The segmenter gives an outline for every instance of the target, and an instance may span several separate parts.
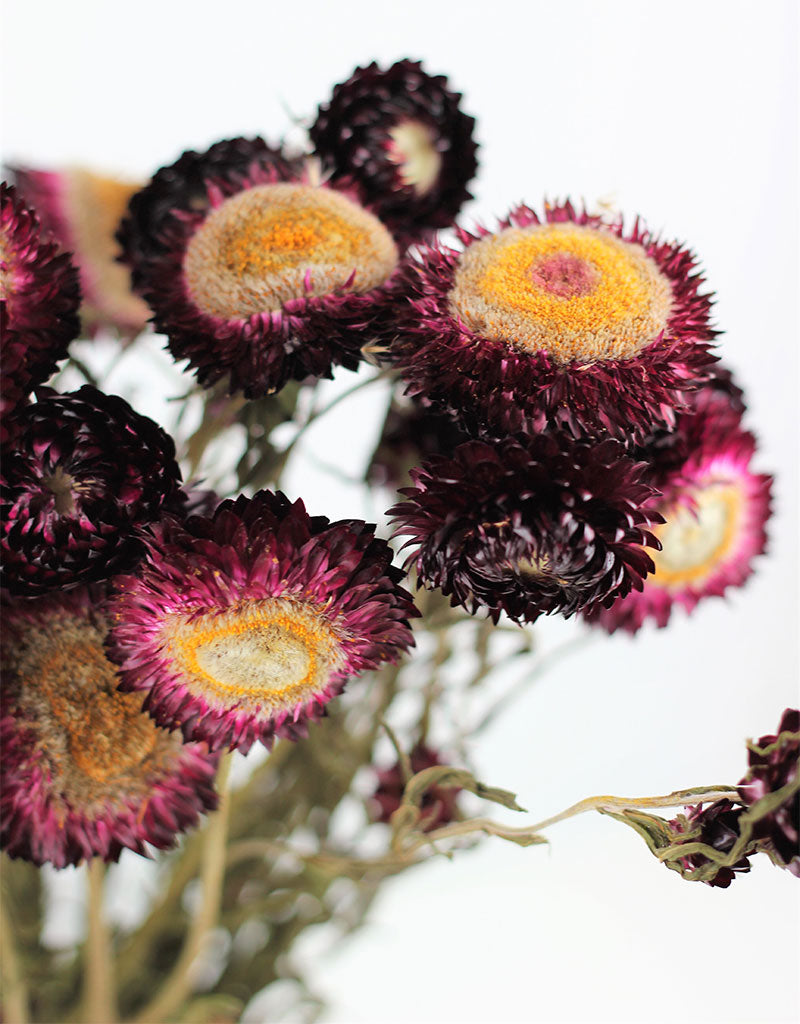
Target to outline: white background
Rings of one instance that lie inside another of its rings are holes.
[[[287,110],[307,116],[358,63],[421,57],[430,73],[446,72],[478,122],[482,166],[466,216],[490,222],[520,199],[539,205],[544,196],[607,199],[697,249],[716,293],[721,352],[748,392],[748,423],[762,441],[756,469],[777,474],[769,551],[751,582],[727,601],[709,601],[665,630],[599,640],[562,661],[522,696],[469,750],[481,779],[517,791],[533,822],[591,793],[655,794],[693,785],[736,782],[745,768],[744,738],[774,730],[783,707],[797,704],[797,198],[796,5],[789,2],[724,0],[505,2],[219,2],[6,1],[3,5],[4,156],[47,167],[73,162],[143,178],[184,149],[242,133],[278,138],[287,126]],[[553,828],[550,847],[519,849],[492,839],[451,862],[441,860],[387,885],[363,932],[316,965],[315,986],[329,1001],[328,1022],[595,1021],[785,1021],[798,1019],[798,881],[763,860],[725,891],[687,883],[657,864],[636,836],[608,818],[586,816]],[[372,409],[365,400],[345,408],[312,439],[316,455],[356,466],[371,444],[360,419]],[[299,467],[288,482],[315,514],[363,515],[354,493]],[[581,627],[558,619],[536,628],[545,649],[578,635]],[[157,382],[137,379],[126,383],[158,417]],[[314,963],[323,938],[304,944],[303,959]]]

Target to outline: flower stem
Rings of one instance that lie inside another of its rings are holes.
[[[28,1024],[30,1018],[28,1010],[28,994],[16,945],[12,923],[6,911],[5,898],[0,903],[0,964],[2,968],[2,1002],[3,1020],[10,1024]]]
[[[218,917],[224,880],[229,810],[228,778],[232,757],[229,753],[221,761],[217,779],[220,801],[217,811],[210,816],[205,830],[203,856],[200,878],[201,893],[199,907],[191,922],[179,957],[172,970],[155,996],[133,1019],[136,1024],[151,1024],[168,1020],[183,1003],[192,990],[191,969]]]
[[[114,1024],[118,1019],[116,1005],[116,995],[113,978],[113,967],[110,932],[104,916],[104,903],[103,894],[105,875],[105,865],[101,859],[93,858],[88,865],[88,930],[85,951],[84,980],[85,1024]]]

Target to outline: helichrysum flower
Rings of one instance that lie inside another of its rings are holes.
[[[150,312],[145,302],[131,290],[130,271],[117,260],[120,250],[114,235],[131,197],[142,185],[106,176],[81,168],[48,171],[25,167],[13,167],[13,173],[17,187],[25,198],[36,210],[44,226],[71,256],[79,271],[83,302],[81,314],[85,330],[91,334],[100,328],[111,327],[124,336],[135,336],[145,329]]]
[[[753,828],[753,835],[758,841],[759,848],[765,850],[775,864],[800,878],[800,710],[786,709],[779,724],[777,734],[763,736],[756,742],[748,742],[748,772],[739,784],[739,794],[753,812],[760,812]]]
[[[375,821],[389,823],[392,816],[401,805],[407,780],[402,763],[398,762],[391,767],[379,772],[376,787],[370,799]],[[423,794],[419,804],[420,818],[419,827],[424,831],[432,831],[454,820],[457,812],[457,800],[460,787],[432,785]],[[417,744],[409,755],[409,765],[412,775],[433,767],[437,767],[442,763],[437,752],[424,744]]]
[[[390,510],[396,521],[396,535],[408,535],[409,563],[415,566],[420,582],[451,596],[451,602],[472,610],[487,609],[495,622],[502,611],[515,621],[534,621],[539,615],[559,612],[567,616],[638,588],[654,564],[643,545],[658,546],[649,530],[661,517],[644,507],[655,491],[640,480],[644,466],[627,457],[622,446],[610,438],[598,443],[575,442],[566,437],[540,435],[521,443],[511,438],[493,445],[474,440],[458,447],[451,458],[434,458],[411,474],[415,486],[400,490],[407,499]]]
[[[755,437],[740,426],[739,417],[725,397],[711,391],[695,399],[692,413],[680,417],[676,439],[667,439],[667,447],[654,454],[650,477],[663,494],[652,502],[666,521],[654,530],[662,549],[653,555],[655,570],[639,593],[633,593],[607,608],[587,610],[586,619],[612,632],[620,627],[634,634],[648,618],[663,628],[667,623],[676,604],[690,612],[707,596],[723,596],[728,588],[741,586],[752,574],[754,557],[764,552],[766,545],[765,525],[769,517],[772,477],[751,472],[750,465],[756,446]]]
[[[0,476],[0,548],[3,558],[3,585],[14,593],[27,596],[57,587],[61,588],[106,579],[131,565],[142,551],[136,531],[180,503],[179,491],[181,479],[172,439],[152,420],[135,412],[124,400],[87,386],[74,393],[62,395],[42,390],[38,400],[17,413],[19,431],[14,448],[5,455]]]
[[[141,709],[141,696],[119,693],[115,670],[103,651],[107,624],[100,590],[83,590],[19,602],[5,608],[2,641],[3,688],[0,697],[0,736],[3,752],[0,797],[0,846],[11,856],[60,868],[95,857],[114,862],[125,847],[145,855],[148,844],[163,850],[174,845],[180,833],[196,825],[201,814],[217,806],[213,782],[217,763],[204,744],[183,744],[179,736],[158,728]]]
[[[710,297],[700,291],[702,280],[693,254],[681,246],[660,241],[637,222],[627,231],[621,221],[607,223],[568,204],[547,207],[543,221],[528,207],[518,207],[494,232],[460,233],[463,249],[460,253],[439,243],[404,261],[399,277],[405,284],[407,302],[398,319],[391,353],[408,382],[408,393],[432,400],[462,418],[473,429],[487,428],[499,434],[560,428],[578,437],[585,435],[640,439],[660,428],[671,429],[688,392],[706,379],[713,359],[708,346],[715,333],[709,325]]]
[[[145,708],[161,725],[181,729],[186,739],[204,739],[215,749],[222,746],[247,750],[257,738],[268,746],[276,735],[297,738],[306,733],[307,721],[321,717],[326,703],[341,691],[350,676],[397,658],[413,643],[407,620],[415,611],[410,596],[397,584],[403,573],[391,567],[391,548],[373,536],[373,528],[357,520],[331,523],[324,517],[310,517],[300,501],[291,504],[282,494],[263,491],[252,497],[224,501],[211,517],[191,517],[183,523],[167,520],[153,528],[147,556],[134,574],[116,579],[109,653],[120,669],[123,690],[146,692]]]
[[[77,336],[80,327],[77,313],[80,301],[78,274],[68,255],[61,253],[53,240],[43,234],[36,214],[26,206],[12,186],[2,183],[0,190],[0,352],[2,359],[3,382],[0,394],[0,441],[7,442],[16,431],[13,414],[25,401],[36,386],[41,384],[55,371],[58,361],[66,357],[69,343]]]
[[[666,824],[673,832],[673,840],[678,845],[672,860],[685,879],[702,881],[713,887],[727,888],[738,873],[747,873],[750,869],[749,856],[755,851],[749,848],[731,865],[718,864],[703,852],[695,852],[679,858],[680,844],[701,843],[720,854],[729,854],[740,839],[741,831],[740,820],[745,809],[735,806],[730,800],[721,800],[705,806],[699,805],[689,809],[688,816],[682,815]]]
[[[188,169],[179,162],[157,174],[140,201],[135,196],[120,236],[134,271],[134,281],[154,312],[155,328],[168,336],[170,350],[176,359],[187,359],[204,387],[226,378],[231,392],[241,391],[251,399],[279,389],[290,379],[331,376],[333,365],[357,368],[362,347],[373,339],[391,298],[388,283],[398,262],[398,249],[390,230],[351,193],[313,180],[312,175],[287,168],[285,160],[253,144],[250,162],[243,168],[238,147],[230,165],[211,148],[204,174],[203,157],[193,153]],[[148,225],[156,235],[157,245],[142,238]]]
[[[466,187],[477,172],[476,145],[473,139],[474,120],[460,110],[460,95],[449,90],[446,77],[427,75],[419,62],[400,60],[384,71],[374,63],[356,70],[348,80],[334,88],[330,102],[321,106],[309,133],[317,153],[334,179],[351,178],[361,189],[366,202],[399,234],[412,237],[451,225],[465,201],[471,197]]]

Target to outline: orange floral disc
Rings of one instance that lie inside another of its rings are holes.
[[[547,353],[558,366],[572,362],[591,363],[599,360],[632,358],[661,335],[668,322],[673,294],[668,280],[641,245],[623,240],[613,233],[572,223],[556,223],[509,228],[475,242],[460,256],[450,295],[451,312],[477,335],[504,341],[522,351]]]
[[[398,260],[398,250],[390,233],[376,217],[339,192],[327,188],[291,183],[259,185],[231,196],[209,215],[189,242],[184,261],[185,280],[195,304],[204,313],[230,320],[280,309],[290,299],[326,295],[334,291],[364,293],[386,282]]]

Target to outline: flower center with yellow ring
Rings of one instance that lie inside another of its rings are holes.
[[[741,532],[744,501],[740,488],[728,482],[712,482],[693,492],[695,507],[679,505],[664,513],[667,522],[654,530],[662,544],[662,551],[651,553],[656,567],[655,574],[648,578],[648,583],[671,589],[703,584],[730,555]]]
[[[413,189],[417,196],[423,196],[431,190],[437,181],[441,168],[442,160],[441,155],[435,146],[435,137],[432,127],[415,120],[405,120],[392,127],[389,132],[391,140],[388,151],[390,160],[398,166],[398,171],[403,184]]]
[[[196,617],[175,614],[165,621],[163,635],[174,666],[189,691],[217,707],[232,708],[268,717],[283,710],[292,710],[324,690],[331,676],[343,663],[341,640],[331,625],[314,608],[284,599],[264,599],[251,601],[218,614],[207,614]]]
[[[509,228],[471,244],[460,256],[449,297],[450,311],[477,335],[506,342],[521,352],[546,352],[557,365],[632,358],[659,337],[667,325],[672,299],[671,285],[641,245],[621,240],[612,231],[568,223]]]
[[[142,708],[142,694],[124,694],[117,690],[118,679],[114,665],[106,657],[103,644],[105,631],[91,621],[77,616],[56,614],[44,624],[31,626],[22,642],[12,648],[9,661],[13,686],[20,686],[18,701],[24,721],[30,722],[36,733],[36,746],[45,762],[51,798],[59,813],[64,810],[90,811],[127,801],[140,802],[149,799],[153,778],[165,772],[181,749],[180,738],[158,728]]]
[[[365,293],[385,282],[397,264],[398,252],[392,236],[379,219],[341,193],[326,187],[283,183],[253,187],[228,198],[205,219],[191,239],[184,258],[184,276],[192,299],[203,313],[228,319],[242,319],[257,314],[279,310],[288,300],[339,292]]]

